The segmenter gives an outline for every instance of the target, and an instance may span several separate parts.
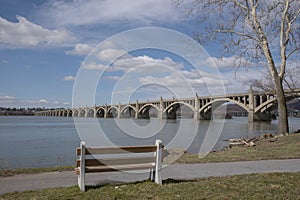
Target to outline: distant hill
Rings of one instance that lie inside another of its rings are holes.
[[[292,100],[287,103],[288,109],[288,110],[293,111],[300,111],[300,99],[294,99]]]
[[[33,114],[37,111],[41,111],[46,109],[44,108],[25,108],[27,109],[23,108],[8,108],[0,107],[0,116],[30,116],[35,115]]]

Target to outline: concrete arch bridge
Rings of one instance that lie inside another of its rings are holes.
[[[208,120],[212,118],[221,117],[226,117],[224,116],[213,116],[212,113],[217,114],[225,112],[218,112],[218,108],[225,103],[233,103],[243,108],[248,114],[249,121],[271,121],[272,119],[271,111],[277,106],[277,100],[275,92],[254,92],[251,88],[247,93],[233,94],[228,94],[224,96],[208,96],[200,97],[196,96],[192,98],[180,99],[165,99],[161,98],[157,101],[139,102],[131,103],[127,104],[111,105],[97,106],[80,108],[60,109],[49,110],[38,112],[35,115],[43,116],[66,117],[82,117],[105,118],[139,118],[146,119],[152,117],[156,117],[162,119],[176,119],[178,116],[178,111],[187,112],[187,110],[194,119]],[[286,99],[290,100],[294,98],[300,97],[300,89],[285,90]]]

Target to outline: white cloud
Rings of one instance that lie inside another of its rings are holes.
[[[189,79],[196,79],[200,78],[200,75],[198,71],[194,69],[193,69],[189,71],[187,70],[180,70],[180,74],[185,77]],[[205,72],[201,72],[202,74]]]
[[[112,63],[112,65],[107,68],[107,70],[111,72],[116,71],[120,71],[127,72],[134,69],[137,69],[138,66],[145,65],[147,64],[147,67],[150,71],[152,66],[154,67],[161,66],[166,66],[170,68],[175,70],[184,68],[183,64],[174,62],[171,58],[167,57],[163,59],[156,59],[145,55],[141,56],[134,57],[127,54],[123,57],[123,56],[119,59]],[[123,55],[126,51],[111,49],[106,50],[102,51],[98,54],[98,58],[101,58],[101,61],[111,61],[110,59],[115,56],[118,55]],[[106,69],[106,66],[106,65],[94,62],[92,63],[84,63],[83,65],[83,69],[90,70],[102,70]],[[145,70],[145,68],[142,69]]]
[[[44,104],[48,104],[49,102],[49,101],[45,99],[42,99],[38,100],[38,103]]]
[[[0,96],[0,100],[12,100],[16,98],[13,96]]]
[[[238,68],[240,69],[235,72],[235,69],[232,70],[225,73],[222,73],[223,80],[230,81],[230,84],[226,85],[226,89],[227,93],[235,93],[246,92],[249,90],[251,81],[255,79],[259,79],[262,78],[263,73],[262,75],[261,71],[257,70],[254,68],[247,69],[243,68]]]
[[[121,59],[116,60],[113,64],[112,69],[114,70],[118,70],[123,71],[125,72],[133,69],[141,65],[145,65],[146,63],[151,69],[151,67],[149,64],[156,66],[162,65],[167,66],[173,69],[181,69],[185,67],[182,64],[174,62],[171,58],[167,57],[166,57],[163,59],[155,59],[151,57],[145,55],[143,56],[133,57]]]
[[[93,47],[87,44],[77,43],[79,44],[76,44],[73,50],[66,51],[65,53],[68,55],[88,55],[93,48]]]
[[[90,70],[105,70],[106,68],[106,66],[102,64],[90,63],[84,63],[83,65],[83,69]]]
[[[97,54],[97,58],[98,58],[103,61],[107,61],[109,62],[113,61],[113,59],[117,58],[125,54],[127,54],[127,52],[123,50],[111,49],[106,49],[101,51]]]
[[[164,21],[168,22],[180,19],[183,13],[178,11],[178,9],[168,0],[163,1],[159,0],[136,1],[128,0],[103,0],[105,1],[91,0],[87,1],[83,0],[78,0],[74,1],[51,1],[45,4],[39,12],[39,16],[50,23],[54,23],[58,26],[66,26],[70,25],[74,26],[92,24],[108,24],[111,22],[123,22],[131,20],[137,22],[147,23],[148,24],[155,20]]]
[[[66,76],[62,79],[65,81],[74,81],[75,79],[75,77],[70,75]]]
[[[151,84],[155,83],[155,84],[164,86],[165,87],[172,87],[181,86],[185,87],[184,83],[182,79],[178,79],[174,77],[170,76],[160,77],[149,76],[145,76],[147,77],[143,77],[139,78],[139,80],[142,84],[146,85],[147,84]]]
[[[60,104],[60,102],[56,100],[56,101],[51,102],[54,104]]]
[[[18,22],[16,23],[8,21],[0,16],[0,43],[4,43],[2,44],[6,45],[20,48],[25,47],[32,47],[40,45],[44,46],[51,45],[49,46],[64,44],[69,41],[72,41],[74,38],[70,32],[65,29],[50,30],[42,27],[29,21],[25,18],[17,15]]]
[[[252,63],[248,61],[244,58],[239,58],[235,56],[231,56],[233,57],[221,57],[223,58],[209,57],[207,61],[212,66],[214,66],[216,64],[218,68],[222,69],[227,68],[236,68],[240,66],[242,67],[246,67],[253,66],[253,63]]]
[[[186,92],[191,86],[200,96],[222,94],[225,92],[234,93],[247,92],[250,86],[249,83],[255,77],[260,77],[262,73],[255,68],[245,69],[247,68],[242,67],[236,72],[236,67],[232,67],[233,58],[226,59],[219,63],[220,67],[227,68],[222,73],[208,72],[185,68],[182,64],[174,62],[171,58],[160,59],[156,59],[146,56],[142,56],[140,57],[135,57],[117,60],[112,67],[123,71],[127,73],[132,73],[132,71],[136,71],[132,77],[138,79],[138,83],[134,84],[133,81],[132,88],[136,85],[154,85],[150,87],[157,87],[157,85],[168,88],[175,91],[179,91],[183,94],[190,95],[192,92]],[[141,68],[141,71],[134,69],[135,65],[145,64],[145,61],[149,61],[150,65],[146,65],[150,70],[143,71],[145,68]],[[212,67],[213,62],[208,62],[208,67]],[[163,65],[167,65],[166,69]],[[123,79],[122,75],[119,79]],[[130,83],[126,83],[130,86]]]
[[[185,88],[190,87],[190,86],[194,88],[197,87],[207,87],[205,86],[212,87],[226,85],[230,84],[230,82],[226,80],[219,79],[218,77],[214,75],[210,75],[205,77],[200,77],[198,74],[198,77],[189,78],[180,76],[181,72],[182,71],[178,71],[178,74],[173,74],[162,77],[152,76],[148,76],[139,78],[139,81],[143,84],[148,84],[155,83],[159,85],[161,85],[168,88]]]
[[[122,77],[118,76],[105,76],[106,79],[114,80],[118,80]]]

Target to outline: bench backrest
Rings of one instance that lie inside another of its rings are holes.
[[[80,142],[80,148],[76,148],[77,155],[80,158],[76,160],[76,166],[75,170],[78,176],[78,184],[81,190],[85,192],[85,173],[103,172],[120,171],[137,170],[146,169],[150,169],[150,178],[158,184],[162,184],[161,174],[162,152],[163,148],[162,144],[160,140],[156,140],[155,145],[145,146],[133,146],[113,147],[103,148],[95,147],[97,148],[86,147],[85,142]],[[100,155],[100,158],[96,158]]]
[[[100,172],[105,172],[125,170],[134,170],[154,168],[156,161],[157,157],[155,152],[157,152],[157,145],[141,146],[130,146],[114,147],[102,148],[96,147],[94,148],[90,147],[86,147],[84,142],[81,142],[81,147],[76,149],[77,155],[80,158],[76,160],[76,167],[80,167],[80,165],[85,166],[85,173]],[[94,158],[98,155],[106,155],[105,158]],[[142,153],[154,153],[151,155],[137,155]],[[77,175],[79,172],[77,170]]]

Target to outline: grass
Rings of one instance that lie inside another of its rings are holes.
[[[225,162],[244,161],[261,160],[284,159],[293,159],[300,158],[300,134],[290,134],[290,135],[277,138],[277,141],[273,142],[266,140],[262,139],[257,142],[257,146],[249,147],[236,147],[216,152],[211,152],[205,158],[200,159],[198,155],[190,154],[185,154],[179,158],[176,162],[177,163],[185,164],[190,163],[204,163]]]
[[[33,168],[15,169],[1,169],[0,167],[0,177],[13,176],[19,174],[33,174],[49,172],[62,171],[69,171],[74,170],[74,166],[60,166],[58,167],[40,168]]]
[[[86,192],[81,192],[77,186],[65,188],[48,189],[36,191],[30,191],[10,193],[0,196],[0,200],[11,199],[17,199],[21,200],[30,199],[159,199],[242,199],[300,199],[300,186],[299,188],[300,173],[267,173],[265,174],[237,175],[233,176],[223,177],[206,178],[191,180],[167,180],[163,182],[163,185],[156,185],[155,183],[148,181],[139,182],[128,184],[117,184],[88,187]]]

